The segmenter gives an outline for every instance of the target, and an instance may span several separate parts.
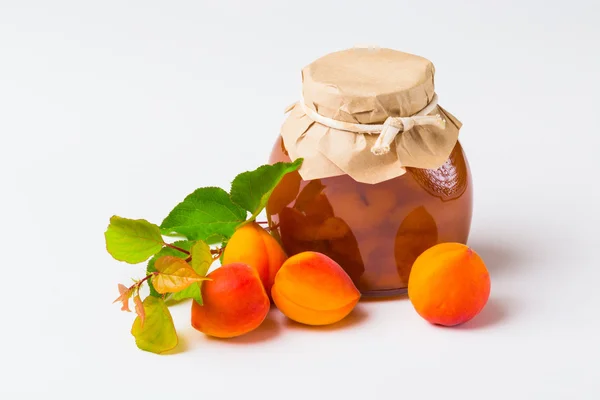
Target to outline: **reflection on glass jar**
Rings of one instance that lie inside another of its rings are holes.
[[[455,242],[466,243],[468,237],[472,211],[472,193],[469,166],[458,142],[447,162],[436,170],[409,168],[404,175],[376,184],[360,183],[345,175],[309,181],[303,181],[297,172],[287,175],[273,193],[267,206],[267,214],[287,253],[291,255],[304,251],[316,251],[324,253],[339,263],[348,273],[364,296],[389,295],[403,293],[407,286],[411,266],[420,253],[438,242]],[[270,163],[290,160],[280,137],[272,151]]]

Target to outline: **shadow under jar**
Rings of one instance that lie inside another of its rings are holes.
[[[375,184],[360,183],[347,175],[336,176],[306,181],[296,172],[286,175],[273,193],[267,205],[267,213],[270,224],[274,227],[285,250],[290,256],[305,251],[316,251],[326,254],[342,266],[365,297],[400,295],[406,293],[410,270],[415,259],[424,251],[437,243],[448,242],[467,243],[472,215],[472,186],[469,165],[462,148],[457,142],[447,161],[437,169],[406,168],[407,172],[400,176]],[[279,136],[270,156],[270,163],[291,161],[282,140]]]

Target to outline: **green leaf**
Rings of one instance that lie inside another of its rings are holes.
[[[222,251],[220,257],[219,256],[219,261],[223,266],[223,263],[225,251]],[[223,242],[221,246],[222,249],[226,249],[226,247],[228,244],[228,240],[227,240]]]
[[[222,189],[215,187],[208,187],[198,189],[186,197],[183,202],[179,203],[164,220],[161,225],[162,234],[169,235],[181,234],[190,240],[206,239],[218,235],[229,237],[233,234],[236,227],[246,220],[247,212],[232,201],[228,193]]]
[[[214,245],[221,244],[227,241],[229,237],[227,237],[221,234],[213,234],[208,237],[202,240],[205,242],[209,245]]]
[[[213,261],[213,259],[210,248],[207,244],[202,241],[196,241],[192,246],[190,251],[192,259],[191,260],[191,265],[195,272],[202,277],[206,276],[207,273]]]
[[[145,320],[142,327],[142,322],[140,316],[136,317],[131,330],[131,334],[135,337],[137,347],[143,350],[155,353],[161,353],[172,349],[178,345],[178,338],[170,312],[162,299],[150,296],[143,301],[143,305],[145,314]]]
[[[173,249],[169,247],[163,247],[156,255],[149,260],[147,267],[147,274],[157,271],[155,267],[155,263],[157,259],[163,256],[175,256],[184,259],[188,258],[188,255],[177,250]],[[177,241],[172,244],[176,246],[188,251],[190,251],[192,246],[194,242],[184,240],[180,241]],[[150,295],[156,297],[162,297],[162,295],[157,292],[152,284],[151,279],[147,281],[150,291]]]
[[[213,261],[212,255],[210,251],[210,247],[202,241],[195,242],[190,251],[192,256],[191,265],[197,274],[205,277]],[[181,291],[174,293],[171,298],[176,301],[178,301],[190,298],[194,299],[198,304],[202,305],[203,303],[201,292],[202,281],[191,285]]]
[[[105,233],[105,238],[107,251],[117,260],[133,264],[142,262],[160,251],[163,246],[163,241],[159,227],[143,219],[135,220],[113,216]]]
[[[203,301],[201,291],[201,282],[197,282],[199,283],[194,283],[182,290],[171,295],[171,299],[174,301],[180,301],[188,299],[194,299],[199,305],[203,305]]]
[[[250,220],[254,220],[260,213],[264,209],[271,194],[277,185],[286,174],[298,170],[302,164],[303,159],[300,158],[292,163],[285,163],[281,162],[271,165],[264,165],[253,171],[245,172],[238,175],[233,181],[231,187],[231,199],[237,204],[241,206],[252,214]]]

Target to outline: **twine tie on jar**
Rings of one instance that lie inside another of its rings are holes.
[[[433,125],[445,129],[445,120],[439,114],[431,116],[427,115],[436,108],[438,103],[438,97],[436,93],[428,105],[420,111],[412,116],[406,117],[388,117],[383,124],[360,124],[337,120],[323,116],[306,105],[303,99],[298,103],[306,115],[315,122],[333,129],[358,133],[375,134],[379,136],[370,151],[375,155],[383,155],[389,153],[391,144],[400,132],[406,132],[417,126]],[[286,109],[287,114],[295,104]]]

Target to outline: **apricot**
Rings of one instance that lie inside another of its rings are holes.
[[[273,191],[267,203],[266,208],[267,213],[271,215],[280,213],[282,209],[296,199],[300,190],[301,178],[298,172],[294,171],[285,175]]]
[[[350,231],[347,235],[339,239],[328,241],[329,247],[324,253],[342,266],[342,267],[351,278],[356,285],[360,282],[360,278],[365,272],[365,266],[359,245],[357,239]]]
[[[447,326],[454,326],[465,322],[473,318],[483,309],[489,297],[491,284],[488,271],[481,257],[467,246],[459,243],[442,243],[429,248],[420,255],[413,264],[408,283],[408,296],[418,314],[430,323]]]
[[[367,232],[375,230],[388,219],[389,219],[396,205],[397,200],[394,192],[378,185],[370,185],[372,186],[350,188],[350,190],[343,190],[334,191],[330,194],[331,202],[335,211],[335,215],[345,221],[353,231]]]
[[[422,206],[416,208],[409,213],[400,225],[396,234],[394,245],[394,249],[395,263],[402,282],[402,286],[406,287],[410,274],[411,268],[418,256],[431,247],[438,243],[438,230],[436,222],[429,212]]]
[[[192,301],[192,308],[191,323],[194,328],[210,336],[221,338],[229,338],[245,334],[257,328],[265,320],[270,308],[270,301],[259,277],[258,272],[247,264],[239,263],[224,265],[208,274],[209,280],[203,282],[201,291],[203,299],[203,305],[199,305],[196,301]]]
[[[276,276],[272,291],[272,297],[275,304],[284,315],[293,320],[308,325],[325,325],[334,323],[343,319],[353,310],[360,298],[360,293],[349,276],[334,260],[323,254],[315,252],[304,252],[291,257],[284,263]]]
[[[322,193],[325,187],[320,180],[312,180],[307,183],[302,189],[298,195],[293,207],[299,211],[304,212],[311,208],[316,208],[312,205],[317,201],[320,205],[323,200],[321,199],[316,199],[320,196],[324,196],[326,201],[328,202],[327,198]],[[331,210],[331,214],[327,216],[333,216],[333,210]],[[331,204],[325,208],[331,209]]]
[[[226,246],[223,257],[222,264],[227,264],[239,262],[247,264],[256,269],[267,292],[269,295],[277,272],[287,257],[277,240],[256,223],[252,222],[237,229],[232,236]]]
[[[305,208],[301,210],[308,216],[315,220],[324,220],[331,217],[334,217],[334,213],[333,208],[328,198],[323,192],[314,197],[313,201],[312,201],[302,206]],[[298,206],[298,202],[296,202],[295,208],[299,209]]]
[[[322,220],[311,218],[292,208],[285,208],[280,215],[280,218],[282,226],[293,226],[290,232],[291,236],[295,239],[301,241],[331,240],[341,238],[347,235],[351,231],[348,226],[341,218],[332,217]]]

